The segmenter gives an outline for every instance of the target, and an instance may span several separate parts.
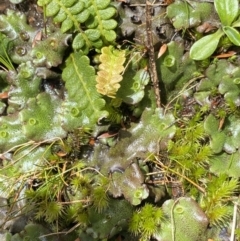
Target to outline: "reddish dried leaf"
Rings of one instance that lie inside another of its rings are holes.
[[[59,151],[61,152],[59,152],[56,154],[60,157],[63,157],[67,155],[67,153],[63,152]]]
[[[197,27],[197,31],[200,33],[207,33],[215,29],[216,29],[216,27],[212,25],[210,25],[212,24],[208,22],[204,22],[204,23]]]
[[[89,145],[92,145],[92,147],[95,143],[95,139],[94,138],[90,138],[89,141]]]
[[[38,31],[33,40],[32,47],[33,49],[34,47],[38,41],[41,41],[42,37],[42,31]]]
[[[224,124],[225,118],[222,118],[219,123],[218,130],[221,130]]]
[[[220,54],[216,56],[213,57],[218,58],[220,59],[223,58],[227,58],[231,57],[237,53],[234,51],[228,51],[230,52]]]
[[[166,52],[167,48],[167,44],[163,44],[160,48],[158,54],[158,58],[159,58]]]
[[[99,139],[112,137],[117,135],[118,133],[109,134],[107,131],[106,133],[104,133],[97,137]]]
[[[0,99],[3,99],[8,98],[8,92],[4,92],[0,93]]]

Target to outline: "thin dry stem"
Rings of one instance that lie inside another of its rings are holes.
[[[153,44],[152,25],[152,20],[151,15],[153,7],[153,5],[148,1],[146,1],[146,23],[147,41],[147,46],[149,58],[149,70],[154,89],[156,100],[156,104],[159,109],[161,107],[160,90],[158,76],[156,66],[154,48]]]

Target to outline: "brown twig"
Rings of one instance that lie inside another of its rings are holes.
[[[147,41],[147,46],[149,58],[149,71],[153,84],[156,100],[157,107],[161,108],[160,90],[159,86],[159,82],[156,67],[155,58],[153,42],[152,29],[152,18],[151,18],[153,7],[151,3],[147,0],[146,1],[146,23]]]

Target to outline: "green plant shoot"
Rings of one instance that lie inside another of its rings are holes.
[[[217,13],[218,13],[221,23],[221,27],[218,31],[214,33],[204,37],[194,43],[190,50],[190,57],[195,60],[203,60],[211,56],[217,48],[218,46],[219,41],[224,34],[225,34],[234,45],[239,46],[240,46],[240,34],[235,27],[239,26],[238,25],[238,21],[234,22],[233,21],[237,18],[238,14],[238,0],[215,0],[214,3],[215,8]]]

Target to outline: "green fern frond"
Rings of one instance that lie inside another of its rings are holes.
[[[87,1],[81,0],[38,0],[38,6],[45,6],[46,10],[46,17],[52,17],[55,22],[61,23],[61,30],[63,33],[72,30],[78,32],[73,41],[72,45],[75,50],[82,50],[86,55],[91,48],[95,48],[100,49],[104,44],[113,42],[116,38],[116,34],[114,30],[117,26],[117,22],[113,18],[116,13],[116,9],[110,5],[111,0],[91,0]]]
[[[108,114],[107,112],[102,110],[105,106],[105,102],[100,96],[97,92],[95,86],[95,72],[94,68],[90,64],[90,59],[86,56],[82,56],[78,53],[72,53],[66,62],[66,66],[63,71],[62,77],[65,82],[65,85],[68,92],[68,95],[65,102],[62,107],[63,109],[62,120],[62,124],[65,129],[70,131],[83,126],[91,128],[98,120],[107,116]]]
[[[101,62],[99,66],[99,70],[97,73],[97,77],[96,79],[97,83],[96,87],[98,92],[109,97],[114,98],[118,89],[120,88],[120,84],[119,83],[123,78],[121,74],[123,72],[124,68],[123,64],[124,64],[126,58],[125,57],[125,51],[118,50],[113,47],[114,46],[111,46],[107,47],[103,47],[101,51],[102,53],[99,58]]]

